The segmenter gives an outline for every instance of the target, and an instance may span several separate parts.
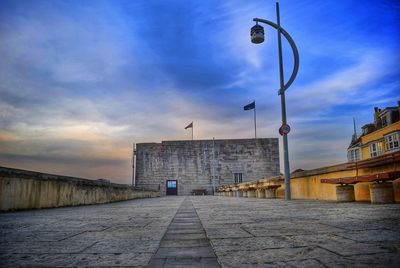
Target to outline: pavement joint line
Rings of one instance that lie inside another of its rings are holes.
[[[85,253],[83,252],[90,248],[97,244],[99,241],[97,241],[92,244],[81,250],[79,253]],[[90,254],[89,252],[88,254]]]
[[[153,255],[148,263],[148,266],[153,267],[164,267],[168,262],[168,260],[181,261],[186,261],[191,260],[192,263],[187,267],[189,267],[197,262],[197,264],[203,265],[203,261],[210,260],[215,263],[213,267],[221,267],[218,261],[217,256],[210,240],[207,236],[204,227],[201,222],[200,218],[192,201],[189,197],[185,197],[173,218],[164,235],[160,242],[158,249]],[[188,226],[196,226],[195,229],[201,229],[202,233],[195,233],[192,235],[202,235],[204,240],[207,242],[206,245],[179,245],[171,247],[161,247],[163,241],[175,241],[179,243],[179,241],[196,241],[201,238],[190,237],[190,233],[169,233],[172,238],[168,238],[169,230],[183,230]],[[180,217],[180,219],[184,218],[188,220],[185,222],[175,221],[183,214],[188,217]],[[199,256],[187,256],[188,252],[194,252]],[[182,267],[179,263],[171,266]],[[192,216],[188,216],[189,213]]]
[[[374,252],[364,253],[360,253],[345,255],[344,258],[351,259],[351,257],[358,256],[372,255],[376,255],[388,253],[391,253],[390,249],[389,251],[383,252]]]
[[[350,255],[343,255],[337,252],[326,248],[320,245],[314,245],[314,248],[319,248],[327,251],[336,255],[340,256],[341,257],[345,257]]]
[[[169,227],[172,223],[174,218],[175,218],[176,214],[178,214],[179,210],[183,203],[186,199],[186,197],[180,202],[179,206],[176,211],[165,231],[162,238],[161,239],[158,244],[158,246],[155,252],[152,257],[151,257],[147,263],[146,268],[149,265],[154,256],[160,248],[161,244],[161,243],[166,235],[168,231]],[[166,261],[166,259],[165,258],[164,265]]]
[[[105,227],[104,229],[100,230],[90,230],[86,232],[102,232],[111,228],[111,226],[107,226],[109,227]]]
[[[287,234],[265,235],[260,235],[254,236],[253,234],[253,237],[280,237],[283,236],[287,237],[302,236],[313,236],[316,234],[310,233],[301,233],[297,234]],[[233,237],[213,237],[209,238],[214,240],[217,239],[222,239],[220,240],[227,239],[239,239],[248,238],[252,238],[252,237],[244,236],[237,236]],[[322,235],[327,234],[332,234],[330,233],[324,233],[320,232],[322,233],[317,233]]]
[[[310,258],[308,259],[302,259],[299,261],[309,260],[313,260],[317,262],[323,266],[327,268],[330,266],[328,266],[320,260],[317,258]]]
[[[338,237],[342,239],[351,240],[349,241],[360,243],[372,244],[374,243],[370,243],[363,241],[361,241],[361,242],[354,239],[348,237],[342,236],[339,234],[331,234],[334,236]]]
[[[73,237],[77,236],[86,232],[89,232],[86,230],[81,232],[80,232],[76,234],[68,236],[56,241],[57,242],[63,241]]]
[[[246,229],[244,229],[246,228],[242,226],[238,227],[241,229],[252,236],[254,237],[257,235],[255,235]]]

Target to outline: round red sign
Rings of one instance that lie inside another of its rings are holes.
[[[287,124],[283,124],[279,129],[280,136],[281,135],[287,135],[290,131],[291,130],[289,125]]]

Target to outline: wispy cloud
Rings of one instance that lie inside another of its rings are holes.
[[[266,26],[267,40],[261,45],[251,44],[249,31],[254,17],[275,18],[274,4],[263,1],[245,2],[150,1],[145,2],[131,1],[77,2],[73,1],[33,2],[4,1],[0,3],[0,122],[0,164],[4,165],[92,178],[108,177],[117,182],[130,183],[131,171],[130,160],[132,143],[191,138],[189,133],[183,129],[188,122],[195,121],[195,139],[253,137],[252,113],[243,111],[243,105],[256,99],[258,116],[258,132],[260,136],[277,137],[280,124],[280,101],[277,91],[279,82],[277,59],[276,32]],[[281,2],[283,25],[292,35],[298,44],[301,57],[300,72],[294,84],[287,92],[288,118],[292,128],[289,139],[292,168],[310,168],[345,160],[345,152],[351,133],[351,115],[358,114],[357,122],[364,123],[371,121],[370,108],[376,105],[391,105],[399,98],[398,43],[399,29],[392,25],[399,20],[396,8],[369,2],[355,11],[348,1],[326,1],[317,4],[313,1]],[[291,71],[292,57],[290,49],[284,41],[284,58],[286,79]],[[366,21],[384,21],[385,27],[375,28]],[[351,14],[344,22],[341,14]]]
[[[377,81],[396,72],[392,61],[387,63],[386,59],[391,56],[385,51],[367,51],[358,57],[357,62],[351,66],[338,70],[320,79],[317,78],[309,83],[296,88],[296,90],[288,95],[290,102],[297,104],[293,108],[297,114],[299,111],[312,112],[313,115],[323,113],[334,107],[345,104],[363,104],[378,101],[394,88],[383,88],[380,85],[381,91],[377,91],[375,87]],[[316,109],[316,104],[319,104],[318,109]]]

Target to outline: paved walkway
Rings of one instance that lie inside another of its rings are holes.
[[[161,240],[174,215],[185,197],[177,197],[175,198],[160,198],[142,199],[99,205],[72,207],[5,213],[0,213],[0,266],[43,265],[51,267],[58,266],[132,266],[145,267],[158,248]]]
[[[344,203],[313,201],[296,201],[273,200],[250,198],[215,197],[211,198],[199,198],[193,199],[193,203],[220,262],[223,267],[399,267],[400,261],[400,204],[378,205],[363,203]]]
[[[101,205],[0,213],[0,266],[93,266],[170,267],[216,267],[215,255],[221,267],[400,267],[400,204],[374,205],[363,203],[345,203],[310,201],[292,201],[204,196],[194,197],[169,197],[128,201]]]
[[[186,198],[179,209],[161,242],[160,247],[150,262],[149,267],[207,267],[211,268],[220,267],[213,250],[205,234],[205,232],[196,212],[190,199]]]

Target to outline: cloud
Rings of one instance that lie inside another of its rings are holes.
[[[108,20],[101,21],[99,17],[106,14],[88,14],[97,21],[97,25],[83,17],[88,13],[81,10],[76,12],[80,15],[79,20],[73,19],[72,14],[61,13],[57,10],[47,8],[40,11],[47,14],[41,17],[29,12],[21,16],[16,15],[7,17],[7,24],[2,30],[3,41],[0,49],[5,58],[3,68],[11,69],[5,65],[11,65],[16,69],[24,70],[29,77],[31,71],[37,75],[46,76],[52,78],[54,82],[96,82],[101,81],[115,74],[126,63],[125,56],[128,51],[118,40],[118,34],[115,30],[121,27],[114,21],[113,30],[109,29]]]
[[[383,78],[394,72],[393,63],[384,60],[390,55],[385,51],[374,50],[376,51],[365,51],[361,55],[357,55],[358,60],[355,64],[337,71],[326,76],[321,79],[317,79],[308,84],[297,87],[296,90],[288,95],[289,102],[295,104],[295,111],[297,115],[299,111],[306,112],[313,112],[313,114],[319,114],[326,111],[330,108],[344,104],[359,104],[378,100],[388,92],[391,88],[386,88],[379,92],[368,86]],[[316,109],[316,104],[318,104],[320,109]]]
[[[190,131],[182,129],[193,120],[195,139],[228,138],[253,138],[253,112],[243,112],[243,106],[256,99],[259,137],[276,137],[281,123],[276,38],[276,32],[266,27],[267,41],[259,46],[251,44],[249,33],[253,17],[275,18],[274,6],[259,2],[230,1],[226,2],[134,1],[123,1],[83,3],[71,1],[31,3],[13,2],[0,4],[0,55],[0,146],[0,158],[2,165],[94,178],[107,177],[119,182],[129,183],[131,175],[130,157],[132,142],[159,142],[163,140],[190,139]],[[345,2],[316,4],[310,1],[300,3],[281,4],[284,27],[292,34],[299,46],[301,62],[298,78],[287,92],[288,119],[292,129],[289,140],[292,168],[309,168],[345,160],[345,152],[351,133],[351,115],[358,114],[357,122],[368,122],[371,116],[368,109],[373,105],[394,105],[399,85],[396,50],[396,31],[389,21],[398,18],[385,8],[385,32],[369,33],[368,27],[354,31],[368,16],[357,11],[349,20],[343,21],[341,16],[350,6]],[[291,71],[291,51],[284,42],[285,75]],[[371,13],[371,4],[362,7],[366,14],[380,16],[379,12]],[[377,46],[377,37],[382,37],[383,43]]]

